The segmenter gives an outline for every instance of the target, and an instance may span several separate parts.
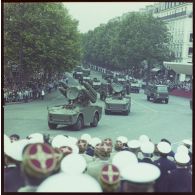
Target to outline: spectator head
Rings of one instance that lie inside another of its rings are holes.
[[[129,151],[120,151],[118,152],[113,156],[112,160],[112,164],[116,166],[119,170],[120,172],[121,170],[121,169],[128,165],[134,164],[138,163],[138,160],[135,154]]]
[[[165,156],[171,152],[171,146],[168,142],[162,141],[158,143],[157,146],[157,151],[158,151],[160,155]]]
[[[115,144],[115,150],[120,151],[121,150],[126,146],[127,148],[127,144],[128,140],[127,137],[123,136],[118,136],[120,137],[117,137]],[[122,147],[121,145],[122,142]]]
[[[159,178],[160,174],[160,169],[156,166],[152,164],[148,163],[140,162],[142,163],[138,163],[134,164],[124,167],[121,171],[122,181],[123,179],[122,187],[122,191],[125,192],[154,192],[154,188],[153,186],[155,182],[155,180]]]
[[[96,145],[101,143],[102,142],[100,138],[96,137],[95,137],[91,139],[89,143],[89,145],[93,147],[94,149]]]
[[[96,147],[95,151],[97,152],[95,153],[97,157],[98,157],[102,160],[108,160],[110,156],[110,154],[112,151],[112,147],[108,145],[105,143],[98,143],[100,144],[98,148]]]
[[[20,139],[20,136],[17,134],[13,134],[9,136],[11,141],[12,142],[16,141]]]
[[[97,180],[90,176],[86,174],[72,174],[58,173],[45,179],[37,189],[37,192],[102,192],[102,189],[100,185],[97,181]]]
[[[110,146],[112,147],[113,146],[112,139],[110,138],[105,138],[103,141],[103,143],[105,143]]]
[[[85,134],[81,135],[81,139],[80,137],[81,140],[85,140],[89,143],[92,138],[91,137],[89,134]]]
[[[184,145],[185,146],[189,149],[190,149],[192,145],[192,141],[188,139],[184,139],[183,141],[182,139],[182,142]]]
[[[141,150],[140,149],[141,144],[139,140],[131,140],[129,141],[128,141],[127,145],[130,151],[136,154],[138,154],[136,153]]]
[[[107,164],[103,166],[101,170],[100,181],[100,183],[104,192],[117,192],[119,190],[120,184],[120,174],[119,169],[115,166],[111,164]]]
[[[140,148],[142,153],[144,156],[145,157],[151,157],[154,151],[155,147],[153,143],[149,141],[147,142],[145,142],[141,143],[141,144]]]
[[[31,144],[25,148],[23,155],[22,168],[22,169],[26,178],[26,181],[31,185],[38,185],[47,177],[55,172],[58,161],[56,157],[55,152],[53,148],[47,144],[39,143],[35,143],[37,144]]]
[[[67,174],[79,174],[84,173],[87,167],[87,163],[85,159],[82,155],[78,154],[75,154],[73,153],[63,158],[61,162],[61,171]]]
[[[79,153],[83,153],[87,150],[88,144],[86,140],[79,139],[77,142],[77,145],[79,149]]]
[[[190,158],[188,154],[184,152],[180,151],[178,152],[176,152],[174,157],[175,161],[178,166],[185,166],[190,162]]]

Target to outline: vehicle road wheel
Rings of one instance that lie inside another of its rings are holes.
[[[93,122],[91,123],[90,124],[91,127],[96,127],[98,123],[99,119],[98,114],[96,112],[93,118]]]
[[[129,115],[130,110],[129,109],[125,111],[124,110],[124,115],[127,116]]]
[[[83,125],[83,118],[80,116],[79,116],[76,123],[73,125],[74,130],[76,130],[77,131],[82,129]]]
[[[150,96],[147,96],[147,101],[150,101]]]
[[[56,129],[57,128],[57,124],[48,123],[48,127],[51,129]]]
[[[168,99],[165,99],[165,104],[168,104]]]

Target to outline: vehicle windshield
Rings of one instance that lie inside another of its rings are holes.
[[[167,86],[158,86],[157,90],[160,92],[168,92]]]

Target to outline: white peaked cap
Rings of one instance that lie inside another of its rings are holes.
[[[36,143],[44,143],[44,139],[43,134],[39,133],[34,133],[27,136],[31,139],[29,139],[29,143],[33,144]]]
[[[8,146],[11,142],[10,138],[5,134],[4,135],[4,147]]]
[[[63,173],[59,173],[49,177],[42,182],[37,189],[37,192],[102,192],[102,189],[100,185],[94,178],[89,175],[85,174],[81,174],[71,175]]]
[[[78,154],[72,154],[74,153],[70,154],[63,158],[61,162],[61,169],[64,173],[73,174],[83,173],[87,166],[86,160],[85,159],[82,155]]]
[[[177,151],[176,152],[180,153],[184,153],[188,154],[189,151],[187,147],[183,145],[181,145],[177,147]]]
[[[52,147],[53,147],[56,148],[54,147],[60,148],[58,147],[65,146],[63,145],[67,142],[68,138],[66,136],[62,135],[59,135],[55,136],[52,140],[52,144],[51,142]]]
[[[139,148],[141,144],[139,140],[130,140],[130,142],[129,140],[127,144],[129,148],[134,148],[132,149]]]
[[[145,141],[147,142],[143,142],[142,141],[141,146],[140,148],[143,153],[150,154],[154,152],[155,147],[153,143],[149,141]]]
[[[149,141],[149,137],[146,135],[141,135],[139,138],[140,143],[141,142],[144,142]]]
[[[128,141],[127,137],[123,136],[119,136],[119,138],[118,136],[116,140],[119,141],[121,141],[123,144],[128,142]]]
[[[89,143],[91,145],[94,147],[98,144],[100,144],[102,142],[100,138],[96,137],[95,137],[91,139]]]
[[[158,147],[159,152],[166,154],[170,153],[171,151],[171,145],[169,143],[162,141],[163,142],[159,142],[157,145],[157,149]]]
[[[181,141],[183,142],[183,143],[187,145],[192,146],[192,141],[188,139],[185,139]]]
[[[184,152],[177,152],[174,157],[176,162],[180,163],[181,164],[187,164],[190,160],[190,158],[188,154]]]
[[[27,146],[29,143],[30,142],[26,139],[21,139],[16,142],[10,143],[11,144],[6,144],[6,147],[5,145],[4,150],[5,154],[13,159],[18,161],[22,161],[23,157],[22,158],[23,154],[23,151],[26,145]]]
[[[138,163],[138,160],[135,154],[129,151],[122,151],[118,152],[113,156],[112,163],[114,165],[120,170],[124,167],[126,166],[130,166],[129,165]]]
[[[89,143],[92,138],[91,137],[89,134],[83,134],[80,139],[85,140]]]
[[[76,137],[68,137],[69,140],[74,144],[76,144],[78,140]]]
[[[152,164],[143,162],[139,162],[141,163],[133,164],[134,165],[124,167],[121,171],[121,175],[124,180],[127,180],[136,183],[147,183],[152,182],[159,178],[160,176],[160,169],[156,166]]]

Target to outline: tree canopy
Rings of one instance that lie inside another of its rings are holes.
[[[20,69],[27,78],[37,72],[44,69],[45,73],[51,74],[55,72],[66,71],[70,70],[80,62],[80,35],[77,29],[78,22],[69,15],[67,10],[62,3],[4,3],[4,65],[6,66],[10,63],[19,65]]]
[[[83,57],[83,61],[96,65],[107,68],[114,69],[128,69],[137,68],[142,65],[141,61],[145,60],[149,63],[153,65],[157,63],[162,63],[162,61],[170,59],[170,50],[168,49],[169,39],[170,38],[167,27],[164,22],[154,17],[150,14],[146,14],[134,12],[133,12],[122,15],[123,16],[110,20],[107,24],[101,25],[92,31],[90,31],[82,36]]]

